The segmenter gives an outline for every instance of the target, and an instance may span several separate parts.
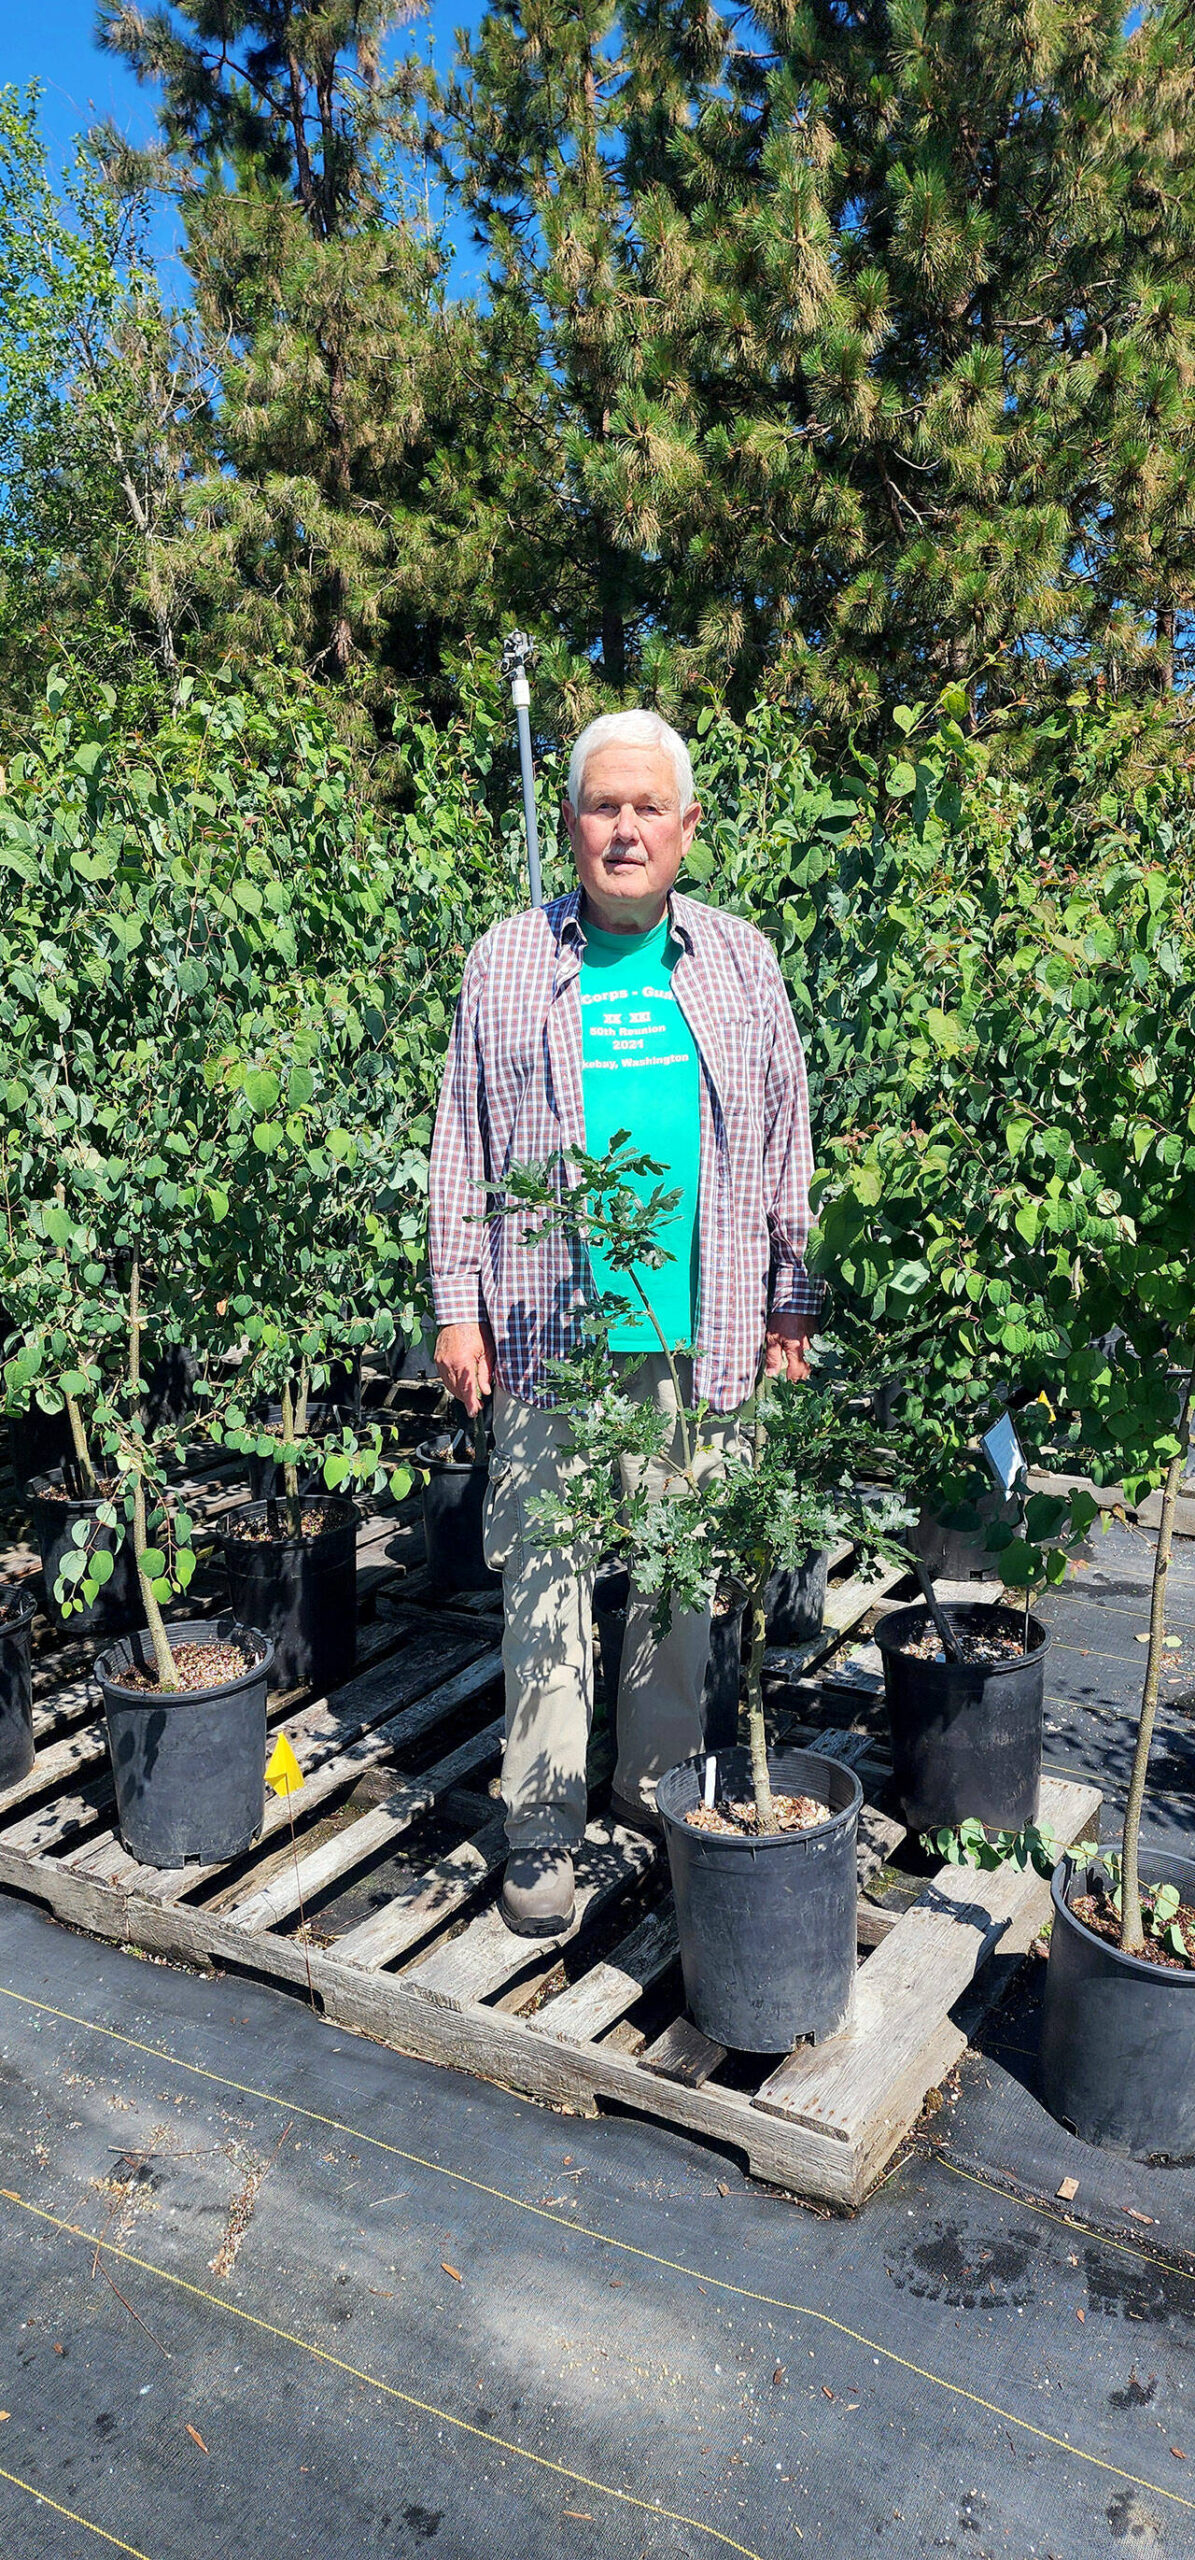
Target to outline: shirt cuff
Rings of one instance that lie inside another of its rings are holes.
[[[795,1315],[808,1317],[812,1324],[821,1314],[825,1298],[825,1284],[802,1269],[791,1266],[776,1273],[773,1283],[770,1312],[772,1316]]]
[[[488,1321],[479,1275],[467,1273],[455,1276],[433,1277],[432,1288],[433,1303],[438,1325],[443,1326],[454,1324],[476,1324]]]

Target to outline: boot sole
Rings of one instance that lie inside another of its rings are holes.
[[[555,1915],[541,1919],[514,1917],[507,1907],[504,1897],[500,1897],[498,1907],[501,1918],[512,1934],[534,1940],[552,1939],[565,1933],[572,1927],[575,1916],[575,1900],[567,1915]]]

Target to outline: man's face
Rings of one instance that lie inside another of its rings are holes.
[[[565,821],[588,911],[599,926],[611,930],[646,930],[660,918],[702,813],[695,801],[682,811],[672,761],[660,746],[611,743],[588,755],[578,811],[564,801]]]

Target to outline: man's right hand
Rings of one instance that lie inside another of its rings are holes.
[[[436,1342],[434,1358],[437,1373],[450,1393],[459,1400],[471,1418],[476,1416],[493,1389],[495,1365],[495,1342],[490,1328],[487,1324],[454,1323],[441,1328]]]

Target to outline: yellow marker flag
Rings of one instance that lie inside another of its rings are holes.
[[[285,1798],[301,1787],[304,1782],[302,1773],[291,1745],[285,1733],[280,1732],[265,1771],[265,1781],[279,1797]]]

